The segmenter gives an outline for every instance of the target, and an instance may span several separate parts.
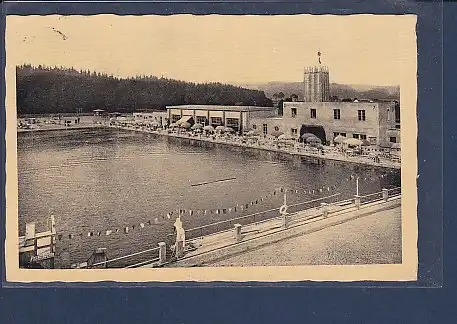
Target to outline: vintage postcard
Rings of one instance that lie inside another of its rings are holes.
[[[6,195],[6,277],[8,282],[91,282],[111,280],[122,282],[234,281],[239,282],[346,281],[413,281],[417,279],[417,128],[416,124],[417,70],[416,15],[340,15],[228,16],[221,15],[121,16],[112,15],[72,16],[45,16],[7,16],[6,21]]]

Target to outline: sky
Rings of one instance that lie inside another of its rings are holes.
[[[38,65],[74,67],[78,69],[88,69],[124,77],[139,75],[153,75],[194,82],[253,83],[265,83],[274,81],[302,82],[304,66],[317,64],[317,51],[322,52],[321,61],[330,68],[330,82],[348,84],[398,85],[403,72],[403,63],[411,58],[411,47],[416,47],[415,16],[380,16],[368,15],[346,16],[321,16],[305,15],[283,16],[222,16],[218,15],[200,16],[185,15],[167,16],[121,16],[109,15],[87,16],[8,16],[6,30],[7,65],[27,64]]]

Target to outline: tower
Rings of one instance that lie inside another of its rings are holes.
[[[329,75],[329,71],[327,66],[322,65],[321,60],[321,53],[319,50],[318,55],[318,63],[317,65],[305,67],[304,72],[304,101],[311,102],[322,102],[329,101],[330,97]]]

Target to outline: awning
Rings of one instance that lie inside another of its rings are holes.
[[[192,119],[192,116],[181,116],[183,117],[176,122],[178,125],[182,124],[186,122],[189,123],[189,120]]]

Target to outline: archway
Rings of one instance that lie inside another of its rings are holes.
[[[327,141],[326,138],[326,134],[324,129],[323,126],[319,125],[302,125],[300,131],[300,138],[303,134],[308,133],[309,133],[313,134],[321,140],[324,145]]]

